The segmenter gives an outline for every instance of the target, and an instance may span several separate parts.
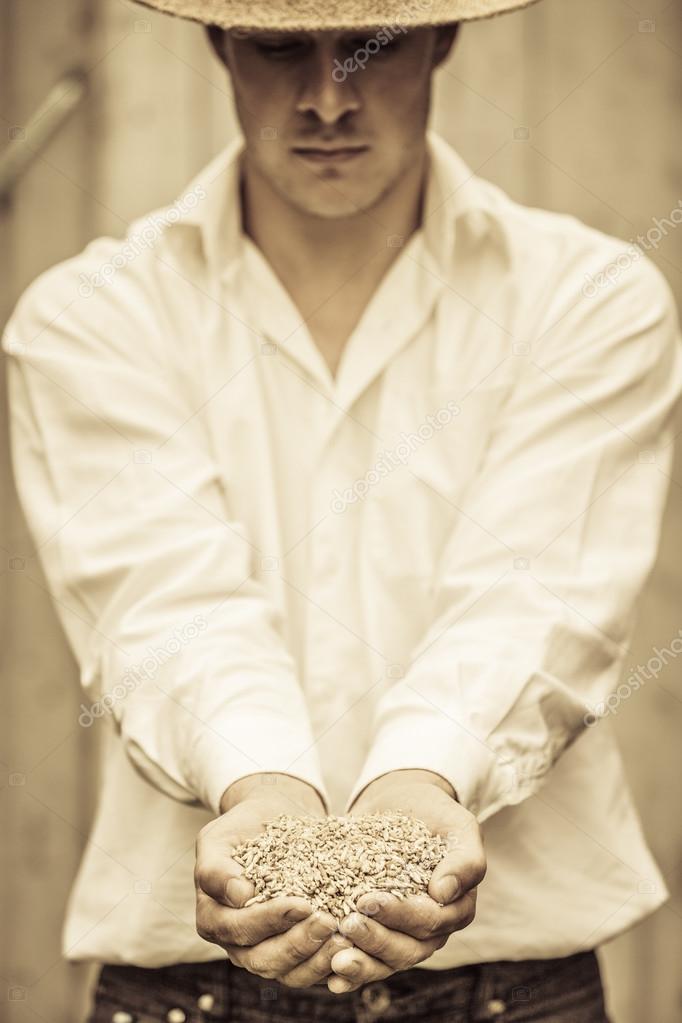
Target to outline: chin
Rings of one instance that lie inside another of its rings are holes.
[[[340,180],[331,188],[322,181],[317,186],[314,182],[302,189],[299,185],[287,194],[288,201],[302,212],[317,217],[330,220],[338,220],[348,218],[371,209],[381,195],[381,189],[369,190],[366,186],[353,188],[350,182]]]
[[[299,202],[295,203],[301,211],[311,216],[332,221],[349,218],[363,211],[365,207],[361,204],[356,202],[342,201],[326,202],[322,200],[317,202],[309,196]]]

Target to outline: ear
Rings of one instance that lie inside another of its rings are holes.
[[[433,56],[433,65],[434,69],[444,63],[450,54],[455,43],[460,27],[461,22],[455,22],[436,27],[435,32],[436,32]]]
[[[218,26],[210,24],[205,26],[210,46],[221,63],[229,70],[229,65],[226,44],[226,31]]]

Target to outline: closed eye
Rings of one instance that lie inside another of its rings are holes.
[[[305,48],[305,44],[303,40],[295,37],[286,37],[281,39],[263,40],[254,40],[253,45],[260,54],[265,57],[279,59],[297,55],[303,52]]]
[[[344,44],[347,51],[352,54],[355,51],[362,49],[367,49],[367,44],[373,41],[375,45],[369,49],[372,56],[377,56],[383,52],[389,52],[397,50],[402,40],[398,37],[391,37],[384,33],[379,35],[356,36],[348,38]]]

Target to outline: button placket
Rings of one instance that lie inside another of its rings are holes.
[[[333,512],[331,501],[335,486],[344,482],[343,472],[338,467],[337,429],[343,426],[338,410],[324,401],[316,406],[315,436],[317,443],[316,455],[312,463],[312,477],[310,493],[310,521],[316,524],[309,537],[309,554],[308,601],[306,613],[306,665],[307,687],[315,697],[315,706],[310,710],[316,726],[323,730],[345,713],[347,701],[337,692],[338,678],[334,677],[332,665],[349,638],[343,624],[347,617],[344,601],[345,544],[348,525],[343,515]]]
[[[311,490],[311,521],[318,524],[311,533],[311,545],[312,582],[313,586],[321,579],[323,574],[338,563],[338,552],[340,547],[337,535],[340,530],[342,516],[333,512],[331,502],[335,484],[339,482],[342,474],[335,469],[331,455],[336,432],[340,425],[336,409],[323,407],[324,415],[319,415],[315,425],[316,436],[319,438],[317,455],[313,465],[313,478]]]
[[[329,617],[324,611],[332,611],[328,606],[329,582],[332,546],[329,535],[330,521],[336,518],[325,499],[328,470],[327,454],[328,408],[326,402],[320,400],[315,403],[312,428],[316,444],[315,456],[311,460],[311,481],[309,494],[311,531],[307,540],[309,547],[309,566],[306,609],[306,659],[308,683],[314,693],[319,694],[324,688],[324,680],[318,676],[318,667],[320,651],[328,646]],[[316,718],[316,711],[313,706],[311,713]]]

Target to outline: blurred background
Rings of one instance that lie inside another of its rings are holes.
[[[192,175],[234,136],[235,126],[227,78],[212,56],[201,28],[123,0],[4,0],[0,9],[0,231],[0,319],[3,325],[22,290],[42,270],[80,251],[96,235],[122,236],[131,219],[174,199]],[[649,253],[682,300],[682,228],[668,219],[682,205],[682,150],[679,131],[682,93],[682,8],[668,0],[545,0],[523,12],[463,26],[454,54],[437,78],[433,123],[477,173],[497,183],[521,203],[571,213],[596,228],[628,241],[664,222]],[[8,452],[4,380],[0,394],[0,623],[1,633],[0,794],[2,846],[0,874],[0,1021],[74,1023],[83,1011],[94,974],[91,964],[67,964],[60,954],[60,928],[67,894],[86,840],[96,798],[95,751],[98,730],[79,727],[79,681],[14,494]],[[682,798],[681,671],[675,660],[619,708],[614,722],[646,836],[673,894],[668,903],[646,921],[603,947],[601,956],[612,1023],[678,1023],[682,1016]],[[678,448],[658,563],[642,601],[631,669],[676,637],[682,621],[682,475]]]

